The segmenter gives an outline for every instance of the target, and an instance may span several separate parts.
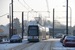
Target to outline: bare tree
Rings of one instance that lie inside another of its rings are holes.
[[[15,18],[13,21],[13,28],[18,30],[16,31],[19,33],[21,33],[21,30],[20,23],[18,18]]]

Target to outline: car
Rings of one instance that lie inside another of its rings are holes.
[[[63,35],[61,39],[60,40],[61,43],[63,43],[63,41],[67,35]]]
[[[63,43],[63,39],[64,40],[66,36],[72,36],[70,35],[63,35],[61,39],[60,40],[61,43]]]
[[[62,36],[62,34],[56,34],[55,37],[57,38],[61,38]]]
[[[13,35],[10,40],[10,43],[18,42],[22,42],[22,37],[18,35]]]
[[[65,47],[70,46],[72,46],[70,47],[75,46],[75,36],[69,36],[65,37],[65,38],[63,42],[63,46]]]
[[[0,36],[0,42],[2,42],[2,36]]]

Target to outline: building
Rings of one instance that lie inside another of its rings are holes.
[[[9,36],[9,27],[8,27],[1,25],[0,26],[0,35],[4,38],[10,37]]]

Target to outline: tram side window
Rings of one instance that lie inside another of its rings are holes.
[[[43,29],[39,28],[39,35],[42,36],[42,30]]]

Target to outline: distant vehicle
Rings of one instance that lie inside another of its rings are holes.
[[[67,47],[68,46],[75,46],[75,36],[69,36],[65,37],[65,38],[63,42],[63,46]]]
[[[61,38],[63,34],[56,34],[55,37],[57,38]]]
[[[64,40],[66,36],[72,36],[70,35],[63,35],[61,39],[60,40],[61,43],[63,43],[63,39]]]
[[[13,35],[10,40],[10,43],[17,42],[22,42],[22,37],[18,35]]]
[[[0,36],[0,42],[2,42],[2,36]]]
[[[28,28],[28,41],[40,41],[44,39],[48,39],[49,37],[49,28],[43,27],[37,24],[35,25],[29,25]]]

